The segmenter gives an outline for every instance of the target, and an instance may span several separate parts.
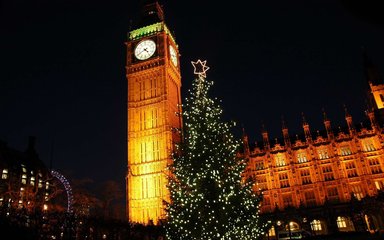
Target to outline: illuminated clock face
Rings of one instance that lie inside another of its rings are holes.
[[[169,46],[170,56],[171,60],[175,67],[176,66],[177,66],[178,63],[176,51],[172,45]]]
[[[152,40],[143,40],[137,45],[134,51],[135,57],[140,60],[145,60],[152,56],[155,52],[156,49],[156,45],[154,41]]]

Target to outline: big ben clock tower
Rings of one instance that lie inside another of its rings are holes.
[[[180,130],[182,125],[180,116],[181,108],[181,98],[180,94],[181,80],[178,47],[173,36],[164,21],[163,10],[158,1],[152,0],[143,1],[141,20],[137,26],[128,33],[126,74],[128,83],[128,125],[127,129],[128,149],[128,168],[126,177],[127,213],[129,221],[138,223],[147,224],[152,221],[156,224],[165,217],[163,200],[169,201],[169,192],[167,188],[167,166],[172,161],[171,154],[175,143],[180,141]]]

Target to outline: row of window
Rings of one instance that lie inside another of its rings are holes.
[[[313,183],[310,170],[308,167],[303,169],[299,170],[300,178],[301,184],[304,185]],[[332,166],[328,164],[320,168],[322,173],[323,179],[325,181],[331,181],[335,179],[333,169],[332,171]],[[358,177],[356,166],[353,161],[346,163],[346,169],[347,177],[349,178]],[[289,178],[288,172],[282,172],[278,174],[280,186],[281,188],[285,188],[290,187]],[[260,190],[264,190],[267,189],[267,178],[265,174],[257,176],[257,185]],[[373,174],[378,172],[382,172],[379,165],[371,165],[371,173]],[[380,189],[382,188],[377,188]]]
[[[29,183],[31,186],[35,186],[36,184],[36,178],[33,174],[35,173],[32,171],[31,170],[30,174],[31,175],[28,182],[27,172],[26,168],[22,165],[22,171],[21,180],[21,184],[26,185],[29,181]],[[9,171],[8,169],[4,169],[2,170],[1,179],[5,180],[9,178]],[[38,180],[37,185],[38,183],[38,188],[42,188],[43,186],[43,182],[42,175],[40,172],[38,175]],[[49,182],[45,182],[45,188],[48,189],[49,189]]]
[[[148,78],[150,79],[145,79],[140,81],[138,84],[138,91],[139,99],[142,100],[148,99],[159,96],[161,88],[159,88],[158,84],[158,80],[155,78]]]
[[[163,183],[162,178],[159,174],[158,176],[149,176],[137,178],[133,179],[132,185],[135,186],[141,186],[141,188],[132,188],[132,199],[142,199],[158,197],[163,195],[163,191],[164,187]]]
[[[286,166],[287,164],[285,157],[283,154],[278,154],[274,156],[275,164],[277,167]],[[297,159],[298,163],[303,163],[308,162],[306,156],[302,153],[298,154],[297,155]],[[264,163],[261,161],[257,161],[255,164],[255,169],[257,170],[261,170],[265,169]],[[329,158],[329,156],[327,152],[325,151],[319,151],[319,159],[325,159]],[[374,166],[378,166],[380,165],[377,159],[375,161],[377,162],[373,163],[369,162],[371,166],[376,165]]]
[[[334,172],[331,165],[329,164],[320,167],[324,182],[325,181],[330,181],[335,180]],[[357,168],[354,162],[346,162],[345,165],[345,170],[348,178],[352,178],[358,176]],[[311,173],[309,168],[305,168],[300,170],[299,170],[301,182],[304,185],[312,183]],[[379,163],[377,159],[373,159],[369,161],[373,162],[370,166],[371,174],[383,173]],[[280,186],[281,188],[289,187],[288,175],[287,171],[279,174]],[[262,175],[258,175],[258,180],[259,188],[266,189],[266,181],[267,183],[266,177]]]
[[[354,231],[354,226],[352,220],[348,217],[338,216],[336,220],[337,228],[338,226],[339,231]],[[311,230],[315,232],[321,232],[325,230],[326,228],[322,227],[327,223],[320,221],[322,220],[315,219],[310,222]],[[299,234],[297,237],[293,234],[294,232],[295,231],[300,230],[299,224],[295,222],[289,222],[285,227],[285,229],[289,229],[289,230],[293,231],[292,235],[292,239],[295,239],[300,236]],[[276,231],[274,226],[268,231],[267,236],[276,236]],[[279,234],[279,238],[283,238],[285,239],[289,237],[289,233],[284,232],[280,232]],[[277,221],[277,225],[279,226],[283,223],[281,221]]]
[[[284,154],[279,153],[281,154],[276,154],[274,157],[276,166],[283,166],[287,165],[286,159],[284,155]],[[363,151],[368,152],[377,150],[372,141],[370,141],[366,140],[363,145]],[[295,155],[298,163],[304,163],[309,161],[305,152],[299,152]],[[323,160],[321,159],[326,159],[330,158],[330,156],[327,149],[320,149],[317,151],[318,157],[318,159]],[[347,156],[352,154],[350,147],[346,146],[340,148],[340,155],[343,156]],[[256,169],[259,170],[264,169],[264,167],[262,163],[257,163],[256,165]]]
[[[150,109],[142,109],[140,112],[140,130],[143,130],[155,128],[159,126],[159,109],[157,108],[152,108]]]
[[[338,197],[342,194],[341,191],[339,196],[339,191],[338,187],[334,186],[332,186],[324,189],[326,195],[325,195],[327,200],[333,202],[339,202],[340,198]],[[321,204],[316,202],[317,197],[316,199],[315,191],[311,190],[302,192],[303,202],[308,206],[314,206]],[[361,200],[365,195],[365,193],[363,189],[360,185],[356,184],[352,185],[350,185],[349,191],[353,194],[356,199]],[[294,200],[294,195],[290,193],[283,193],[281,196],[283,202],[283,206],[286,207],[290,206],[294,206],[298,203],[294,203],[293,198]],[[264,197],[262,204],[264,206],[269,206],[273,204],[268,197]]]

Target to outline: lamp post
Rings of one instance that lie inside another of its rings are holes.
[[[275,225],[276,227],[275,226],[275,231],[276,239],[278,240],[279,238],[279,233],[278,235],[279,229],[280,225],[281,227],[282,222],[279,220],[278,220]]]
[[[288,222],[288,226],[289,238],[291,240],[292,239],[291,234],[291,226],[292,222]]]

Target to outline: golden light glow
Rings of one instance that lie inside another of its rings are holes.
[[[256,177],[257,183],[254,188],[255,190],[262,189],[264,196],[261,209],[263,213],[272,212],[278,208],[282,210],[290,206],[297,207],[301,205],[308,206],[323,205],[325,201],[338,202],[350,202],[352,192],[355,198],[359,200],[367,196],[374,196],[384,185],[384,149],[379,147],[382,135],[374,126],[369,129],[364,128],[355,132],[345,133],[341,132],[335,136],[331,135],[325,140],[320,136],[312,140],[308,138],[305,143],[298,139],[290,145],[276,151],[276,146],[272,146],[272,151],[268,149],[254,149],[250,151],[248,156],[250,160],[246,177]],[[287,162],[283,165],[281,159],[285,154]],[[306,154],[309,150],[313,154]],[[275,165],[271,164],[275,160]]]
[[[144,61],[134,62],[129,59],[127,63],[128,95],[128,156],[127,189],[127,211],[128,219],[132,222],[147,224],[151,221],[155,224],[165,217],[164,202],[169,200],[169,193],[167,187],[167,167],[170,162],[174,144],[178,142],[180,137],[178,132],[173,129],[181,129],[181,120],[179,116],[181,101],[180,93],[181,85],[181,78],[179,70],[169,63],[170,59],[165,56],[159,56],[162,60],[156,57]],[[136,41],[128,42],[128,56],[133,56]],[[172,37],[168,35],[168,31],[159,31],[158,35],[172,41]],[[169,46],[165,43],[157,48],[159,52],[161,48],[165,49]]]
[[[384,85],[382,84],[376,85],[372,85],[374,84],[370,83],[370,86],[375,102],[378,109],[383,109],[384,107]]]

